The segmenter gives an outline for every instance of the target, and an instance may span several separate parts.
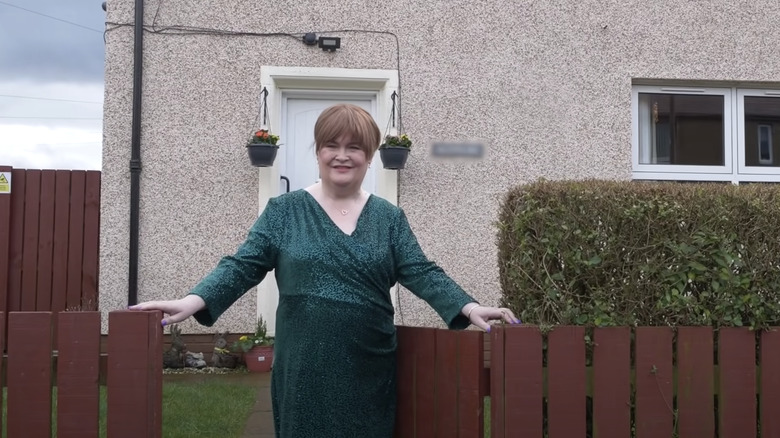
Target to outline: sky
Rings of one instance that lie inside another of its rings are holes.
[[[0,165],[10,165],[16,168],[100,170],[102,162],[102,124],[104,80],[104,50],[103,33],[106,12],[102,9],[103,0],[0,0]]]

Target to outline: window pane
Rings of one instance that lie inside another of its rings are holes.
[[[777,147],[780,146],[780,140],[777,136],[780,129],[780,98],[770,97],[744,96],[744,126],[745,164],[749,166],[779,167],[780,163]]]
[[[707,165],[724,165],[724,97],[719,95],[695,95],[639,93],[639,151],[641,164]]]

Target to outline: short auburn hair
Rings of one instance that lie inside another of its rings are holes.
[[[318,118],[314,128],[314,137],[317,153],[327,143],[334,141],[345,134],[350,135],[355,143],[359,144],[365,153],[367,158],[371,159],[380,145],[381,137],[380,131],[372,116],[365,110],[357,105],[343,103],[334,105],[325,109]]]

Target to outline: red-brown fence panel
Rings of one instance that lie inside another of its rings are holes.
[[[86,182],[84,204],[83,251],[81,289],[81,305],[84,310],[96,310],[98,306],[98,278],[99,256],[99,237],[101,173],[96,171],[87,171],[86,176]]]
[[[629,438],[631,434],[631,366],[630,362],[631,348],[631,332],[629,327],[594,328],[593,367],[593,434],[595,438]]]
[[[40,203],[39,220],[37,281],[35,310],[47,311],[52,309],[51,305],[52,283],[53,244],[54,234],[55,194],[55,170],[46,170],[41,173],[40,194]]]
[[[494,326],[491,335],[491,368],[490,373],[491,395],[491,437],[496,438],[510,438],[518,436],[541,437],[543,432],[543,404],[544,400],[543,385],[543,339],[538,327],[532,326],[507,327]]]
[[[397,327],[398,348],[397,353],[397,407],[395,427],[395,436],[400,438],[455,437],[482,437],[484,429],[483,400],[486,395],[484,377],[484,340],[482,332],[445,330],[420,327]]]
[[[719,328],[718,360],[720,377],[719,406],[719,418],[720,422],[719,433],[720,438],[755,438],[757,433],[756,422],[757,418],[756,405],[756,394],[755,333],[747,328],[735,328]]]
[[[162,412],[162,329],[161,322],[162,316],[160,312],[114,311],[109,313],[109,324],[107,372],[108,410],[107,433],[112,438],[133,438],[137,437],[160,438],[162,434],[161,416]],[[146,343],[138,341],[147,339]]]
[[[414,327],[397,327],[397,401],[395,432],[396,438],[414,437],[415,412],[414,397],[414,390],[415,386],[414,379]]]
[[[11,177],[11,193],[0,192],[0,280],[0,311],[29,311],[98,310],[99,229],[101,173],[97,171],[39,170],[14,169],[0,166],[3,178]],[[5,190],[6,184],[0,184]]]
[[[677,385],[678,420],[678,430],[679,438],[711,438],[715,436],[714,395],[713,332],[712,327],[679,327],[677,334],[677,368],[678,372]]]
[[[59,262],[54,264],[52,273],[53,283],[51,305],[53,311],[58,312],[66,309],[66,305],[68,278],[68,250],[70,243],[69,235],[70,213],[70,171],[57,171],[55,178],[55,208],[53,254],[53,259]]]
[[[86,179],[86,173],[83,171],[72,171],[71,176],[70,213],[69,240],[70,242],[67,262],[68,270],[68,275],[66,301],[66,309],[81,309],[81,296],[83,256],[84,216],[84,206]]]
[[[2,175],[2,180],[3,189],[0,193],[0,312],[5,312],[8,301],[9,271],[9,254],[11,234],[11,193],[7,192],[14,190],[13,182],[11,174],[12,170],[11,166],[0,166],[0,175]],[[5,327],[1,327],[3,332]]]
[[[780,438],[780,328],[774,327],[768,330],[761,332],[760,349],[761,382],[760,391],[761,395],[760,400],[761,411],[760,415],[761,425],[761,438]]]
[[[23,238],[22,276],[21,294],[21,311],[35,311],[38,270],[38,244],[40,211],[40,190],[41,170],[27,170],[26,175],[25,209]]]
[[[457,438],[459,436],[458,411],[458,339],[458,331],[444,330],[436,334],[435,357],[435,383],[436,389],[435,398],[436,436]]]
[[[578,437],[586,435],[586,381],[584,327],[566,326],[561,326],[553,329],[548,335],[547,341],[548,397],[547,411],[548,417],[548,438],[559,438]]]
[[[635,412],[636,438],[667,438],[673,435],[673,389],[672,385],[673,373],[673,334],[671,328],[665,327],[637,327],[635,333],[635,347],[636,403]]]
[[[457,359],[458,377],[458,426],[459,432],[458,437],[465,438],[482,438],[484,434],[484,396],[483,391],[485,387],[483,380],[484,354],[484,334],[480,331],[462,331],[457,333],[458,337],[458,355]],[[454,436],[440,432],[436,434],[440,438],[448,438]],[[448,332],[440,329],[437,333],[437,343],[442,335]]]
[[[490,412],[491,438],[505,438],[505,432],[506,426],[504,422],[506,405],[505,404],[508,388],[510,384],[514,387],[515,382],[511,380],[509,384],[507,378],[512,375],[507,375],[505,367],[506,360],[505,351],[506,331],[500,327],[493,326],[489,336],[490,342],[490,386],[489,390],[490,396]]]
[[[99,427],[99,382],[100,336],[101,326],[99,312],[64,312],[58,315],[58,325],[57,392],[57,429],[59,438],[83,438],[98,437]]]
[[[50,312],[16,312],[9,314],[8,330],[7,393],[7,434],[10,438],[21,437],[49,437],[51,432],[51,401],[52,385],[51,373],[52,357],[51,320],[52,316]]]
[[[5,351],[5,335],[6,319],[6,315],[4,312],[0,312],[0,351]],[[3,365],[4,361],[0,359],[0,376],[4,375]],[[0,412],[3,412],[4,407],[3,404],[3,397],[0,397]],[[4,416],[0,415],[0,430],[3,430],[4,426],[3,421],[3,417]],[[0,391],[2,391],[2,385],[0,385]]]
[[[13,169],[12,174],[12,185],[9,251],[8,264],[9,262],[8,284],[7,311],[19,311],[21,308],[22,292],[22,274],[24,239],[24,222],[25,188],[26,179],[24,170],[20,169]]]
[[[419,437],[435,437],[435,366],[435,329],[427,328],[417,328],[415,336],[414,348],[415,368],[415,435]]]

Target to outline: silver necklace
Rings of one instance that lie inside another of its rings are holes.
[[[342,209],[341,211],[340,209],[341,214],[345,216],[346,215],[349,213],[349,210]]]

